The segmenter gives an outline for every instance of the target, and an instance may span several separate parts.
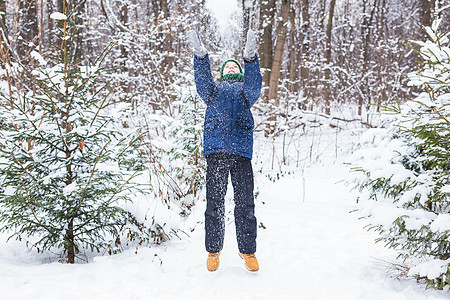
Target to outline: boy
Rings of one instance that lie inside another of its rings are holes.
[[[253,135],[254,121],[250,110],[260,96],[262,81],[259,66],[259,61],[255,52],[256,38],[253,30],[248,30],[247,41],[244,52],[245,72],[237,61],[231,59],[224,62],[221,69],[219,82],[214,82],[212,75],[208,54],[200,41],[197,32],[191,30],[188,34],[188,38],[194,50],[194,74],[197,91],[200,96],[207,106],[205,114],[204,133],[204,155],[207,161],[206,184],[206,191],[207,207],[205,213],[205,245],[208,252],[207,267],[208,271],[216,271],[219,266],[219,256],[223,246],[225,223],[224,219],[225,209],[224,198],[226,193],[228,178],[230,173],[234,192],[235,209],[234,213],[239,254],[245,261],[245,265],[249,271],[259,271],[259,265],[255,255],[256,247],[257,223],[254,215],[253,174],[251,162],[253,147]]]

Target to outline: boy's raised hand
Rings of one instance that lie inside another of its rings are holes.
[[[256,36],[255,32],[251,29],[249,29],[247,33],[247,39],[244,51],[244,58],[251,60],[253,60],[256,55],[256,51],[255,53],[256,47]]]
[[[191,45],[194,50],[194,55],[198,57],[199,58],[203,58],[206,56],[207,52],[206,48],[203,46],[201,42],[197,31],[193,30],[191,30],[187,32],[187,40],[189,41]]]

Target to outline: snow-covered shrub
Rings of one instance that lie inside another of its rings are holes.
[[[69,18],[59,18],[58,35],[59,41],[55,48],[55,55],[43,57],[36,53],[32,54],[36,61],[28,66],[19,67],[7,66],[10,75],[8,83],[2,83],[0,112],[2,121],[0,128],[0,214],[1,230],[10,232],[11,236],[20,239],[32,236],[33,245],[39,249],[63,249],[65,261],[73,264],[77,253],[83,249],[120,251],[121,237],[134,238],[141,242],[160,238],[157,230],[151,230],[121,206],[142,190],[134,179],[143,172],[144,162],[142,158],[145,147],[139,129],[121,128],[130,108],[129,104],[112,101],[112,88],[99,78],[105,71],[101,64],[112,47],[107,47],[100,57],[91,65],[83,65],[75,61],[73,55],[73,40],[76,34],[76,28]]]
[[[205,108],[204,104],[192,87],[173,87],[176,100],[173,105],[176,109],[171,116],[156,114],[145,116],[146,124],[150,133],[150,182],[155,198],[160,199],[171,207],[176,206],[181,216],[185,216],[189,214],[191,208],[202,195],[206,165],[205,160],[202,156],[203,147],[202,138],[202,131]]]
[[[360,212],[381,235],[379,240],[385,242],[387,246],[398,250],[400,257],[405,259],[412,258],[423,262],[410,269],[409,275],[426,280],[427,286],[441,289],[450,284],[450,52],[448,34],[439,31],[440,20],[435,20],[431,27],[425,28],[430,40],[426,42],[412,42],[420,47],[419,53],[422,59],[419,70],[409,74],[409,84],[420,88],[421,92],[417,97],[402,104],[390,105],[387,110],[394,115],[392,126],[388,129],[377,129],[369,130],[362,139],[365,148],[354,153],[355,164],[360,176],[356,178],[356,183],[362,192]]]
[[[206,169],[205,161],[202,156],[203,150],[203,143],[202,136],[205,107],[203,102],[197,94],[190,93],[181,98],[181,101],[176,104],[179,105],[181,112],[180,116],[174,120],[169,128],[169,133],[174,139],[174,144],[168,154],[173,156],[172,162],[178,161],[174,165],[174,170],[178,179],[185,187],[184,195],[192,195],[194,198],[202,188]]]

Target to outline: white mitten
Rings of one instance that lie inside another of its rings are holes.
[[[187,39],[190,43],[192,47],[194,50],[194,54],[199,58],[203,58],[206,56],[207,52],[206,48],[203,46],[201,42],[197,31],[191,30],[187,32]]]
[[[244,51],[244,58],[249,60],[253,60],[256,55],[255,48],[256,50],[256,36],[255,32],[251,29],[249,29],[247,33],[247,40]]]

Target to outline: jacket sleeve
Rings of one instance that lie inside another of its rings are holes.
[[[208,105],[212,98],[214,93],[216,92],[217,87],[214,81],[212,76],[209,58],[208,54],[203,58],[201,59],[194,55],[194,75],[197,92],[205,103]]]
[[[254,105],[258,99],[260,95],[262,86],[262,77],[260,72],[259,61],[257,56],[251,61],[244,59],[245,67],[244,77],[243,82],[244,82],[243,87],[244,95],[248,102],[250,107]]]

